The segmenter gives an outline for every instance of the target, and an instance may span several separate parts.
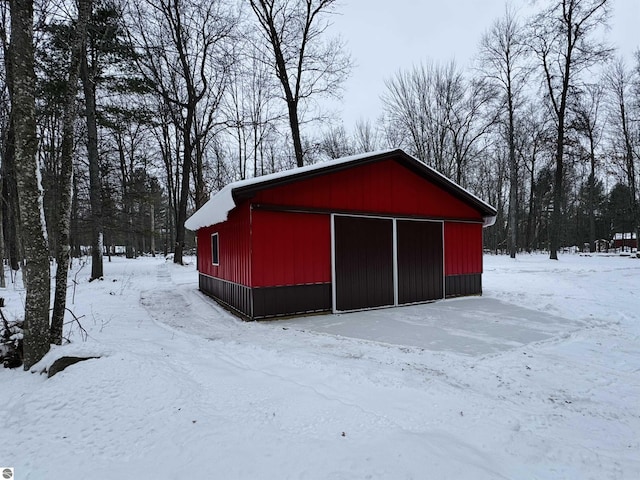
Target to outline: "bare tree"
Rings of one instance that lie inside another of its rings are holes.
[[[595,30],[607,23],[611,0],[548,0],[549,6],[541,11],[532,21],[530,47],[537,57],[542,73],[543,83],[549,110],[553,116],[556,127],[555,144],[555,166],[553,190],[553,210],[551,214],[550,237],[550,259],[556,259],[561,239],[565,158],[565,142],[569,101],[576,88],[581,72],[608,57],[610,50],[603,45],[592,40]]]
[[[640,90],[640,70],[634,81],[633,75],[627,69],[623,61],[618,59],[606,75],[606,83],[610,94],[609,105],[611,140],[614,157],[623,173],[629,188],[631,213],[635,232],[639,234],[640,223],[638,201],[638,167],[637,163],[640,159]],[[640,69],[640,57],[638,60]]]
[[[351,141],[348,137],[344,128],[341,124],[340,126],[329,128],[322,136],[319,147],[321,152],[332,160],[354,154],[354,149]]]
[[[62,149],[60,159],[57,240],[57,262],[54,303],[50,329],[50,342],[60,345],[62,341],[64,318],[66,306],[67,281],[70,256],[70,231],[73,177],[74,126],[76,117],[76,97],[80,67],[84,44],[86,40],[87,25],[91,11],[91,0],[79,0],[77,19],[70,46],[70,62],[64,101]]]
[[[494,121],[492,117],[487,117],[487,107],[491,98],[489,85],[481,79],[466,80],[454,61],[442,66],[435,64],[422,65],[409,71],[400,71],[390,80],[386,82],[387,91],[382,97],[385,113],[385,126],[388,143],[396,147],[403,146],[412,154],[421,160],[459,183],[465,183],[467,179],[467,168],[472,159],[476,158],[485,146],[480,143]]]
[[[236,147],[237,167],[240,179],[244,179],[249,175],[257,176],[265,174],[265,144],[277,131],[281,130],[282,122],[286,117],[278,97],[280,87],[271,73],[270,68],[260,57],[260,52],[256,45],[256,33],[249,29],[246,38],[235,45],[234,55],[237,60],[231,73],[230,84],[222,106],[226,116],[227,133],[232,137]]]
[[[601,109],[604,93],[603,83],[586,84],[578,96],[572,109],[574,116],[573,127],[576,131],[580,140],[586,141],[586,145],[579,143],[578,147],[581,151],[581,156],[588,160],[589,168],[589,176],[587,182],[588,193],[587,198],[587,206],[589,221],[589,236],[590,250],[595,252],[596,230],[596,221],[595,217],[596,207],[596,192],[598,157],[598,151],[604,128],[604,121]]]
[[[182,264],[185,241],[184,223],[186,219],[192,176],[195,184],[195,205],[197,209],[208,200],[204,177],[204,160],[206,147],[217,121],[218,110],[227,84],[229,71],[233,58],[228,54],[237,19],[228,12],[225,2],[217,1],[205,3],[188,0],[163,0],[159,2],[149,1],[135,5],[130,13],[133,19],[130,34],[133,43],[137,45],[141,54],[138,58],[138,66],[156,94],[162,98],[162,106],[181,136],[179,145],[181,149],[180,167],[171,173],[176,176],[172,185],[177,194],[173,204],[175,223],[175,243],[174,262]]]
[[[385,132],[389,146],[406,148],[412,155],[446,175],[453,178],[455,174],[453,167],[453,149],[451,142],[449,125],[450,111],[453,107],[452,101],[459,99],[462,78],[452,61],[448,65],[442,66],[432,63],[414,68],[408,71],[400,71],[392,78],[385,82],[387,90],[382,97],[384,112]]]
[[[536,180],[540,170],[549,155],[550,135],[550,127],[548,117],[545,111],[536,104],[529,101],[523,109],[523,113],[516,124],[516,148],[519,163],[524,166],[526,181],[522,179],[522,184],[526,186],[528,196],[526,203],[527,216],[524,228],[524,245],[528,253],[532,251],[539,228],[540,220],[544,206],[536,203]]]
[[[244,62],[240,62],[231,74],[231,81],[222,107],[226,118],[227,126],[226,131],[232,136],[236,147],[237,167],[240,179],[244,179],[249,175],[256,176],[260,175],[261,156],[262,146],[266,133],[272,124],[271,120],[267,118],[270,104],[275,96],[269,93],[269,84],[264,82],[269,78],[264,71],[259,69],[265,65],[254,61],[248,66],[251,59],[243,58]],[[251,48],[248,44],[245,48]]]
[[[5,73],[5,86],[4,97],[7,109],[2,138],[2,203],[1,207],[5,230],[5,235],[9,265],[12,271],[19,271],[21,259],[20,227],[17,182],[16,184],[14,141],[15,133],[15,120],[12,116],[10,104],[13,90],[10,39],[10,27],[9,1],[0,5],[0,21],[3,61]]]
[[[380,141],[378,137],[378,133],[375,128],[369,120],[360,119],[356,122],[355,127],[354,138],[356,150],[358,152],[372,152],[379,148]]]
[[[387,92],[382,97],[384,109],[384,119],[387,142],[391,146],[407,148],[408,152],[427,164],[446,174],[440,148],[443,142],[433,142],[434,139],[446,139],[445,116],[437,116],[440,111],[440,105],[434,92],[434,78],[438,67],[433,64],[426,66],[422,65],[410,71],[400,71],[392,78],[385,82]]]
[[[26,288],[24,340],[24,368],[29,369],[43,357],[50,348],[49,336],[50,268],[42,199],[42,191],[39,179],[39,167],[36,156],[37,150],[35,103],[36,79],[34,67],[33,20],[33,0],[11,0],[11,25],[12,111],[15,124],[15,160],[23,244],[26,263],[24,271],[24,280]]]
[[[84,43],[80,66],[80,78],[82,82],[85,105],[87,155],[89,167],[89,193],[91,216],[91,243],[92,249],[91,280],[100,279],[104,276],[103,263],[104,240],[103,199],[103,185],[98,140],[98,117],[97,94],[98,83],[103,66],[102,58],[105,53],[105,48],[116,35],[118,27],[117,20],[109,16],[95,15],[95,11],[91,11],[91,27],[88,31],[87,39]],[[116,8],[109,4],[102,9],[101,13]]]
[[[502,123],[504,127],[504,136],[508,146],[509,184],[508,231],[509,251],[511,258],[515,258],[518,245],[517,233],[518,229],[518,172],[519,168],[517,158],[515,132],[516,112],[526,80],[527,67],[526,60],[527,51],[524,42],[523,28],[519,25],[513,9],[507,8],[503,17],[495,21],[490,30],[482,36],[480,56],[484,72],[489,81],[494,84],[500,93],[499,100],[499,109],[504,111],[506,118]]]
[[[300,128],[303,121],[301,107],[317,96],[328,95],[339,95],[342,82],[347,78],[351,68],[351,60],[344,52],[345,46],[339,39],[325,40],[328,23],[325,16],[334,12],[338,0],[249,0],[255,14],[270,52],[272,68],[282,87],[287,107],[296,163],[300,167],[304,165],[304,151],[302,143]]]
[[[0,261],[1,265],[0,270],[0,288],[6,288],[6,283],[4,263],[6,250],[5,247],[5,235],[4,222],[6,217],[4,213],[7,208],[8,203],[5,199],[5,172],[6,158],[11,147],[8,144],[9,136],[11,111],[10,106],[8,69],[9,63],[7,29],[8,21],[8,3],[0,5],[0,41],[2,44],[0,51],[2,58],[0,62],[5,68],[0,68],[0,158],[1,162],[0,173],[2,177],[0,180]]]
[[[465,185],[468,177],[467,169],[471,161],[478,158],[483,152],[487,144],[482,142],[495,122],[497,115],[487,110],[489,103],[493,96],[491,86],[482,79],[472,79],[466,86],[462,82],[463,88],[456,102],[456,94],[452,92],[450,99],[453,108],[448,110],[447,127],[451,134],[451,142],[453,149],[453,156],[456,182],[461,185]]]

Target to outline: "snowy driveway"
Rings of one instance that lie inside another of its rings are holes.
[[[443,351],[472,356],[477,356],[494,353],[545,340],[579,329],[584,323],[524,308],[495,299],[483,297],[471,297],[403,307],[339,314],[310,316],[272,322],[274,326],[367,340],[391,344],[423,348],[432,351]]]

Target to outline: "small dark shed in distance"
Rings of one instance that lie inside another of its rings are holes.
[[[214,196],[186,222],[186,227],[197,232],[199,289],[251,320],[311,312],[335,312],[423,302],[455,296],[482,294],[482,228],[492,224],[496,214],[495,209],[400,149],[355,156],[229,184]]]

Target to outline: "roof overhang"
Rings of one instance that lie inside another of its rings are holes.
[[[495,224],[496,209],[435,170],[400,149],[394,149],[351,156],[281,172],[232,183],[227,185],[217,193],[185,222],[185,227],[191,230],[196,230],[225,221],[229,212],[242,201],[251,198],[259,191],[288,184],[305,179],[337,172],[358,166],[389,159],[395,159],[414,172],[477,209],[483,217],[483,228]]]

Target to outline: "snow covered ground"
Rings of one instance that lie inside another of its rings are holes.
[[[72,343],[55,349],[33,370],[39,371],[61,355],[98,355],[102,358],[79,363],[53,377],[0,368],[0,466],[15,467],[15,479],[366,479],[639,479],[640,467],[640,259],[564,255],[555,263],[541,255],[523,256],[514,261],[506,257],[485,256],[484,296],[392,309],[261,323],[242,323],[197,291],[195,266],[180,267],[156,258],[115,259],[105,265],[106,280],[87,283],[88,267],[81,271],[72,309],[90,335],[84,342],[77,327],[69,324]],[[18,317],[25,292],[13,284],[0,293],[6,300],[5,315]]]

